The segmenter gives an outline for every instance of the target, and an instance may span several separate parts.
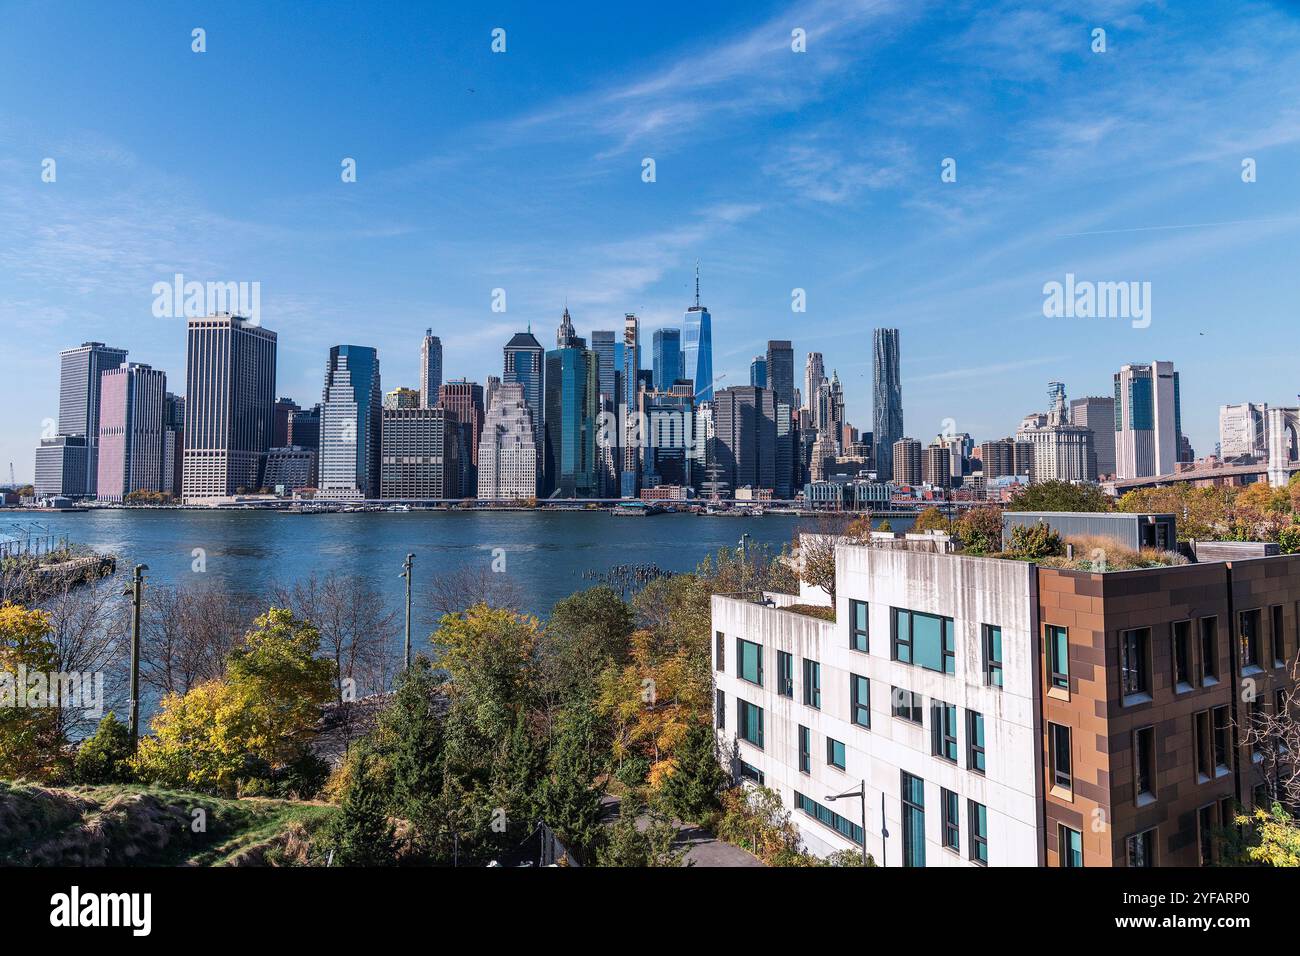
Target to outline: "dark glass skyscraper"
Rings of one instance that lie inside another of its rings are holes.
[[[596,353],[577,345],[546,352],[545,369],[545,411],[543,453],[544,474],[543,493],[546,497],[595,497],[599,495],[596,437],[598,398],[598,366]]]
[[[380,474],[382,411],[382,395],[378,357],[375,348],[340,344],[331,348],[324,384],[320,430],[319,493],[321,497],[355,498],[379,498]]]
[[[652,350],[653,387],[656,391],[669,391],[676,380],[683,377],[682,367],[681,334],[677,328],[660,328],[654,332]]]
[[[889,481],[893,473],[893,444],[904,436],[900,370],[899,329],[877,328],[873,334],[873,435],[878,480]]]
[[[751,385],[757,387],[767,387],[767,361],[765,356],[755,356],[751,363],[750,372]]]
[[[771,388],[776,394],[775,401],[795,409],[796,405],[794,394],[794,354],[791,340],[771,340],[767,343],[766,362],[767,387]]]
[[[540,425],[543,421],[544,350],[530,331],[516,333],[504,349],[503,383],[514,382],[523,386],[525,400],[533,414],[533,420],[540,436]]]
[[[612,402],[616,402],[618,395],[616,385],[616,375],[621,359],[618,355],[617,341],[618,335],[614,330],[592,330],[590,338],[592,351],[596,353],[598,360],[598,392]]]
[[[695,304],[686,311],[682,343],[683,377],[693,380],[695,397],[698,402],[710,401],[714,398],[711,327],[711,317],[707,309],[700,304],[698,267],[697,266]]]

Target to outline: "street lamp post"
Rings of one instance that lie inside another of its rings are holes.
[[[861,804],[861,816],[863,837],[862,846],[862,866],[868,866],[868,854],[866,846],[866,784],[864,778],[859,788],[835,795],[827,795],[823,798],[828,802],[833,802],[839,799],[854,797],[860,798]]]
[[[411,651],[412,647],[411,634],[412,581],[412,571],[414,554],[408,553],[403,566],[404,570],[400,576],[406,579],[405,612],[405,641],[404,650],[405,668],[409,670],[411,663]]]
[[[139,686],[140,656],[140,631],[143,584],[143,572],[148,570],[148,565],[138,564],[134,567],[132,583],[128,590],[123,593],[131,595],[133,604],[132,619],[131,649],[130,702],[129,732],[132,753],[136,753],[138,741],[140,701]]]

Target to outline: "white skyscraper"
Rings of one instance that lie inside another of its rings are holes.
[[[421,348],[420,399],[420,407],[429,408],[437,405],[440,388],[443,382],[443,362],[442,345],[439,337],[432,334],[432,329],[426,329]]]
[[[528,499],[535,496],[537,491],[537,465],[535,429],[531,410],[526,400],[523,385],[507,381],[495,389],[487,413],[479,447],[478,468],[478,498]]]
[[[1248,455],[1262,460],[1268,455],[1267,427],[1268,404],[1241,403],[1221,405],[1219,418],[1220,454],[1224,460]]]
[[[1181,434],[1181,423],[1178,374],[1171,363],[1158,361],[1148,364],[1131,364],[1123,366],[1114,376],[1114,392],[1116,407],[1116,468],[1118,478],[1133,478],[1170,474],[1176,470]]]

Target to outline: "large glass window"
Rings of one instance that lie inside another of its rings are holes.
[[[1134,778],[1136,799],[1140,802],[1147,802],[1155,798],[1155,779],[1154,727],[1138,728],[1134,733]]]
[[[860,846],[864,843],[865,835],[861,826],[839,815],[823,805],[796,791],[794,795],[795,806],[809,816]]]
[[[723,690],[717,688],[715,699],[715,716],[716,728],[720,730],[725,729],[725,694]]]
[[[924,784],[922,779],[901,770],[901,805],[902,813],[903,865],[911,867],[925,867]]]
[[[986,685],[1001,688],[1003,684],[1003,664],[1002,635],[1000,627],[991,625],[983,625],[984,680]]]
[[[1081,832],[1060,824],[1058,832],[1059,845],[1058,850],[1060,867],[1083,867],[1082,841]]]
[[[1175,692],[1183,692],[1193,688],[1192,670],[1191,621],[1182,621],[1172,624],[1172,651],[1173,679]]]
[[[1050,682],[1052,687],[1069,690],[1069,663],[1068,628],[1054,625],[1047,625],[1046,630]]]
[[[967,768],[982,775],[986,772],[986,763],[984,721],[983,715],[968,709],[966,722],[967,738]]]
[[[892,626],[893,659],[905,663],[916,664],[937,672],[955,674],[955,642],[952,619],[918,612],[892,608],[891,612]]]
[[[793,698],[794,679],[793,674],[793,654],[777,650],[778,675],[777,692],[779,696]]]
[[[846,766],[846,749],[844,743],[827,737],[827,764],[841,770],[845,770]]]
[[[1149,650],[1150,628],[1139,628],[1122,632],[1120,637],[1121,669],[1121,685],[1123,697],[1143,696],[1149,693],[1151,685],[1150,677]]]
[[[850,619],[851,649],[862,652],[868,652],[869,648],[868,621],[868,603],[850,599]]]
[[[959,796],[954,792],[941,788],[941,801],[944,847],[960,853]]]
[[[803,663],[803,704],[819,709],[821,701],[820,684],[820,662],[804,658]]]
[[[1151,829],[1130,836],[1127,840],[1127,859],[1129,867],[1155,867],[1155,845],[1156,829]]]
[[[742,680],[759,686],[763,685],[763,673],[762,648],[759,644],[738,638],[736,642],[738,666],[738,675]]]
[[[1221,706],[1213,709],[1211,714],[1214,761],[1216,772],[1230,770],[1230,726],[1229,707]]]
[[[746,762],[740,761],[739,769],[741,778],[748,780],[760,786],[765,786],[765,776],[761,770]]]
[[[723,631],[716,631],[715,636],[715,669],[719,671],[725,671],[725,636]]]
[[[970,859],[974,862],[984,865],[988,865],[988,838],[987,809],[984,805],[968,800],[968,811],[970,834]]]
[[[737,699],[738,731],[740,738],[761,749],[764,745],[763,710],[758,706],[745,701]]]
[[[1072,770],[1071,731],[1068,726],[1049,723],[1049,757],[1052,776],[1052,786],[1072,792]]]
[[[1209,685],[1218,682],[1219,666],[1217,631],[1217,617],[1208,617],[1200,619],[1201,657],[1201,679],[1202,685]]]
[[[932,754],[955,763],[958,759],[957,736],[957,706],[942,701],[934,700],[931,707],[932,723]]]
[[[896,687],[891,687],[891,711],[893,716],[901,718],[917,724],[922,724],[922,696],[908,690]]]
[[[1260,656],[1259,650],[1260,612],[1259,608],[1239,612],[1239,645],[1240,663],[1243,668],[1259,666]]]
[[[1284,666],[1285,660],[1285,639],[1283,605],[1276,605],[1271,608],[1271,635],[1270,644],[1272,651],[1274,668]]]
[[[811,773],[811,732],[808,727],[800,725],[798,729],[799,757],[799,768],[800,772],[807,774]]]
[[[866,677],[854,674],[850,675],[851,691],[851,720],[855,725],[866,728],[870,728],[870,683]]]

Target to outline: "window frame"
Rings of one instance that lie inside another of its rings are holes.
[[[869,612],[869,603],[855,599],[849,599],[849,648],[860,653],[869,653],[870,641]],[[860,628],[858,624],[858,612],[860,608],[863,622]]]
[[[715,671],[726,673],[726,639],[724,631],[718,629],[715,633]]]
[[[1073,793],[1072,730],[1069,725],[1048,721],[1049,771],[1052,790],[1063,790],[1072,797]]]
[[[979,742],[985,738],[985,725],[983,713],[967,708],[966,713],[966,747],[967,769],[982,776],[987,773],[987,753],[985,743]]]
[[[798,725],[798,768],[800,773],[811,774],[811,729],[803,725]]]
[[[891,716],[917,726],[923,726],[923,696],[905,688],[891,686]],[[906,695],[906,704],[902,695]]]
[[[1147,725],[1133,729],[1131,740],[1133,772],[1134,799],[1135,805],[1144,806],[1156,801],[1158,792],[1156,742],[1154,725]]]
[[[870,679],[864,676],[850,673],[850,722],[854,726],[866,729],[871,729],[870,684]],[[865,700],[861,699],[860,688],[865,688]],[[865,716],[865,720],[858,719],[860,713]]]
[[[1218,614],[1198,618],[1199,660],[1200,687],[1217,685],[1220,680],[1220,666],[1218,644]]]
[[[958,746],[956,705],[937,699],[931,699],[932,741],[932,755],[954,764],[958,763],[959,750]]]
[[[1129,867],[1152,868],[1156,867],[1156,863],[1158,827],[1152,827],[1129,835],[1126,839],[1126,862]],[[1134,864],[1135,850],[1138,846],[1142,848],[1142,857],[1144,862]]]
[[[736,647],[737,679],[756,687],[764,687],[763,645],[737,636]],[[747,654],[752,648],[753,660],[756,665],[755,680],[746,674],[746,662]]]
[[[776,692],[778,696],[793,700],[794,694],[793,653],[777,649],[777,681]]]
[[[942,844],[945,849],[960,854],[961,850],[960,803],[960,796],[955,792],[941,787]]]
[[[989,865],[988,844],[988,813],[987,806],[967,798],[967,812],[970,834],[969,859],[978,865],[985,866]],[[982,818],[983,826],[978,825]]]
[[[1080,868],[1084,867],[1083,858],[1082,831],[1076,830],[1061,823],[1058,827],[1058,865],[1062,868]],[[1073,862],[1076,854],[1073,844],[1077,842],[1077,862]],[[1066,835],[1071,833],[1077,841],[1071,839]]]
[[[1120,631],[1119,638],[1120,665],[1119,672],[1122,707],[1150,701],[1152,693],[1151,656],[1151,627],[1144,626]],[[1132,675],[1136,675],[1138,686],[1132,682]]]
[[[737,731],[738,739],[761,750],[765,749],[764,717],[763,708],[737,696]],[[750,718],[746,709],[751,707],[757,716],[757,742],[747,734],[751,729]]]
[[[1049,690],[1061,691],[1068,694],[1070,690],[1069,650],[1069,628],[1061,625],[1045,624],[1045,638],[1047,645]],[[1063,663],[1059,656],[1063,654],[1064,658]],[[1061,669],[1062,662],[1065,667]]]
[[[891,606],[891,659],[897,662],[920,667],[935,673],[955,675],[956,640],[954,619],[950,617]],[[938,622],[939,627],[938,668],[916,661],[917,642],[915,632],[915,622],[917,617]],[[906,635],[901,634],[900,619],[906,615]]]
[[[982,624],[982,637],[984,682],[985,686],[992,687],[1001,690],[1004,685],[1004,663],[1002,657],[1002,630],[1000,625]],[[995,633],[996,635],[996,656],[994,645]]]
[[[803,704],[814,709],[821,710],[820,662],[810,658],[802,658],[803,664]]]
[[[844,742],[834,739],[828,735],[826,738],[826,765],[842,772],[846,772],[847,758],[847,748]],[[834,760],[837,754],[837,750],[842,762],[838,763]]]
[[[726,708],[726,698],[725,691],[721,688],[715,688],[715,729],[720,730],[726,730],[725,710]]]
[[[1194,674],[1195,670],[1192,643],[1192,619],[1170,622],[1171,685],[1175,694],[1187,693],[1195,688]],[[1180,626],[1186,628],[1180,638],[1179,630]],[[1179,661],[1180,655],[1183,660],[1181,668]]]

